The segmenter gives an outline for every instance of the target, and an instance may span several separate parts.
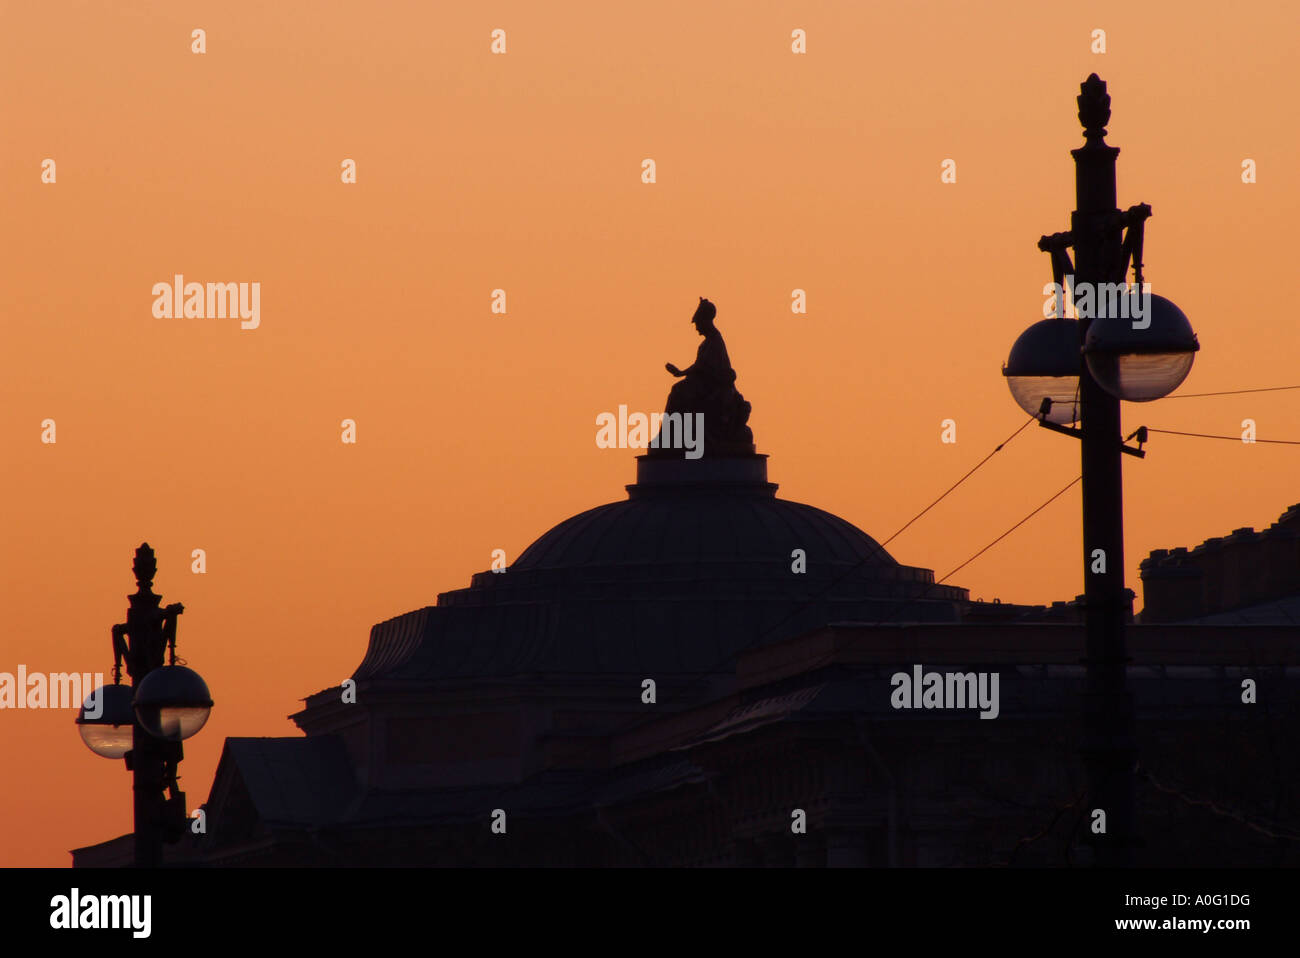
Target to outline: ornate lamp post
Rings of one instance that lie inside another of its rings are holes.
[[[109,758],[124,758],[133,775],[135,867],[158,867],[162,862],[162,843],[178,841],[187,826],[184,794],[178,790],[177,767],[183,756],[181,741],[201,730],[213,704],[203,679],[187,667],[175,665],[176,619],[185,610],[179,602],[161,608],[161,597],[153,593],[152,584],[157,568],[153,550],[146,542],[136,550],[133,569],[139,588],[130,598],[126,624],[113,625],[114,684],[94,691],[76,719],[83,740],[96,754]],[[133,686],[120,685],[123,659]]]
[[[1099,865],[1131,866],[1136,845],[1135,800],[1136,744],[1133,701],[1126,683],[1126,621],[1131,615],[1131,597],[1124,583],[1122,492],[1122,453],[1142,457],[1147,430],[1137,430],[1138,449],[1123,444],[1119,400],[1148,401],[1170,394],[1188,374],[1198,342],[1181,310],[1160,296],[1141,296],[1143,224],[1152,212],[1144,203],[1121,212],[1116,205],[1116,161],[1119,150],[1103,142],[1111,109],[1105,83],[1093,74],[1083,83],[1077,100],[1086,143],[1072,152],[1076,165],[1076,205],[1069,232],[1042,237],[1038,247],[1051,255],[1056,289],[1085,292],[1077,321],[1058,316],[1033,325],[1016,341],[1004,371],[1016,402],[1038,417],[1040,426],[1081,439],[1086,644],[1082,755],[1088,779],[1088,822],[1097,808],[1105,813],[1105,833],[1089,832]],[[1126,283],[1130,261],[1134,268],[1136,291]],[[1077,262],[1071,264],[1067,250],[1073,248]]]

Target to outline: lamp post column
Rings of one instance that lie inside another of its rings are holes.
[[[134,688],[138,689],[148,673],[163,666],[167,645],[175,641],[176,616],[183,612],[183,606],[175,604],[160,608],[161,598],[151,590],[157,567],[154,551],[145,542],[136,551],[133,569],[137,582],[137,591],[130,596],[126,623],[113,629],[115,659],[119,664],[124,659]],[[179,744],[158,741],[143,728],[137,714],[133,728],[132,749],[124,756],[133,775],[134,854],[136,868],[155,868],[161,866],[165,836],[165,791],[172,782],[168,767],[169,759],[179,760]]]
[[[1120,400],[1097,385],[1086,363],[1081,363],[1080,381],[1084,575],[1085,580],[1086,680],[1083,713],[1083,759],[1089,787],[1085,819],[1099,866],[1125,867],[1133,863],[1135,829],[1135,779],[1136,747],[1133,699],[1127,688],[1126,620],[1131,609],[1124,578]],[[1103,142],[1111,109],[1105,83],[1094,74],[1080,86],[1079,117],[1085,132],[1085,146],[1071,151],[1076,163],[1076,209],[1071,217],[1076,259],[1076,283],[1090,283],[1095,294],[1100,283],[1123,282],[1121,221],[1116,202],[1116,161],[1119,150]],[[1095,809],[1105,812],[1105,833],[1092,833]],[[1092,318],[1080,316],[1080,347]]]
[[[130,755],[133,778],[134,862],[136,868],[156,868],[161,866],[164,840],[162,822],[163,792],[165,788],[163,759],[153,747],[152,737],[142,729],[137,721],[133,732],[132,749]]]

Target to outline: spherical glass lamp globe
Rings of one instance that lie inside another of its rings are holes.
[[[1189,374],[1199,343],[1190,323],[1180,309],[1166,298],[1151,294],[1140,296],[1135,292],[1120,300],[1124,308],[1101,308],[1090,324],[1085,338],[1084,353],[1091,375],[1103,389],[1122,400],[1145,402],[1162,398],[1173,392]]]
[[[213,704],[206,683],[196,672],[184,666],[171,665],[153,669],[136,688],[134,702],[135,713],[141,725],[150,735],[163,740],[178,741],[188,738],[197,733],[207,721]]]
[[[132,706],[134,689],[128,685],[115,684],[96,688],[84,701],[75,720],[84,743],[96,754],[109,759],[119,759],[132,748],[135,714]]]
[[[1044,398],[1051,399],[1050,409],[1045,419],[1059,425],[1069,425],[1079,419],[1079,379],[1081,370],[1080,333],[1076,320],[1065,318],[1049,318],[1031,325],[1015,340],[1003,372],[1014,399],[1029,415],[1039,418]]]

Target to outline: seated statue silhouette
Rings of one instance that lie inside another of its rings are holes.
[[[747,423],[752,407],[735,388],[736,374],[731,365],[722,336],[714,324],[716,306],[702,297],[691,321],[703,338],[694,363],[683,371],[671,363],[666,364],[667,371],[681,379],[671,388],[666,405],[666,415],[703,413],[704,434],[703,457],[718,457],[754,455],[753,434]],[[651,448],[650,454],[658,457],[681,456],[681,450]]]

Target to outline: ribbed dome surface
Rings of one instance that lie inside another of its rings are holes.
[[[511,567],[511,572],[538,569],[574,569],[593,566],[652,565],[691,563],[778,561],[788,568],[793,549],[803,549],[809,563],[898,565],[875,540],[845,520],[811,506],[763,495],[696,494],[636,498],[596,507],[560,523],[533,543]]]

